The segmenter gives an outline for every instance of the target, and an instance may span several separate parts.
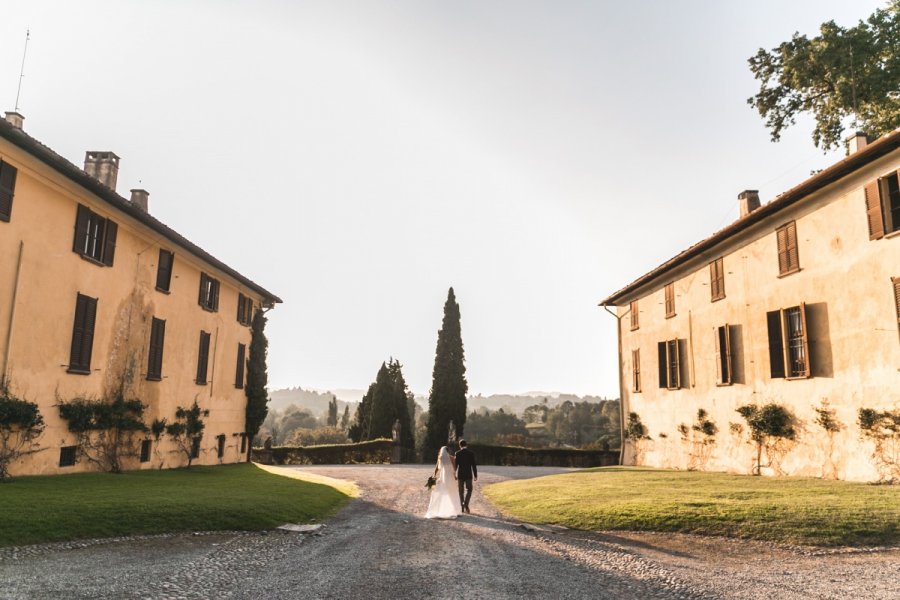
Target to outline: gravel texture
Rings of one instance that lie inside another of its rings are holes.
[[[900,597],[900,548],[856,549],[852,548],[816,549],[686,535],[582,532],[550,527],[528,527],[500,515],[480,494],[480,485],[512,478],[527,478],[566,471],[562,469],[522,467],[484,467],[472,501],[473,513],[448,522],[422,519],[428,501],[424,483],[431,470],[429,466],[294,467],[309,472],[358,482],[362,494],[313,535],[283,532],[189,534],[149,536],[0,549],[0,598],[301,598],[346,599],[431,598],[435,599],[554,598],[630,599],[679,598],[847,598],[894,599]]]

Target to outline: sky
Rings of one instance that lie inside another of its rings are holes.
[[[114,150],[121,158],[118,193],[140,186],[150,192],[150,213],[285,301],[269,313],[269,387],[366,388],[384,360],[399,359],[411,390],[427,395],[447,290],[452,286],[460,303],[469,392],[486,394],[552,391],[618,397],[616,320],[597,305],[600,300],[738,217],[737,193],[757,188],[764,203],[841,157],[813,147],[810,121],[802,119],[773,144],[760,116],[745,101],[759,89],[746,63],[759,47],[773,48],[797,31],[813,36],[825,20],[851,26],[885,3],[865,0],[651,1],[275,1],[86,1],[0,0],[0,110],[14,109],[26,29],[31,31],[19,104],[27,132],[80,166],[86,150]]]

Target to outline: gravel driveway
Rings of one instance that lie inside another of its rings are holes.
[[[452,521],[431,521],[421,518],[428,502],[424,482],[431,470],[428,466],[289,467],[359,483],[362,495],[327,523],[320,536],[275,532],[161,536],[0,549],[0,598],[320,598],[324,599],[453,598],[608,598],[612,599],[675,598],[850,598],[895,599],[900,597],[900,549],[811,549],[683,535],[596,533],[556,530],[530,531],[503,517],[480,495],[480,484],[559,473],[565,469],[518,467],[484,467],[471,504],[474,513]]]

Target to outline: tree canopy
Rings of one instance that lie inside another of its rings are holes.
[[[357,408],[356,421],[350,428],[349,435],[354,442],[383,438],[391,438],[395,422],[400,421],[400,445],[411,450],[414,446],[414,434],[407,404],[408,390],[399,361],[390,359],[388,363],[382,363],[374,382],[369,387]]]
[[[269,399],[267,389],[268,378],[266,361],[268,344],[264,331],[267,320],[262,309],[258,309],[254,316],[251,327],[251,340],[247,362],[247,372],[245,392],[247,398],[246,411],[246,432],[251,441],[258,432],[266,417],[268,410],[267,404]],[[248,461],[250,448],[248,443]]]
[[[812,113],[816,123],[812,136],[815,145],[824,150],[841,147],[844,130],[851,126],[877,138],[900,127],[900,0],[891,0],[885,8],[876,10],[868,19],[848,28],[841,27],[831,21],[821,24],[819,35],[812,38],[795,33],[792,38],[769,51],[762,48],[748,61],[755,78],[761,83],[759,92],[747,100],[764,119],[774,141],[778,141],[783,130],[796,123],[797,116],[803,113]]]
[[[442,326],[438,334],[432,386],[429,396],[429,414],[426,431],[426,438],[423,447],[426,461],[433,459],[440,447],[447,443],[448,432],[450,421],[454,423],[458,439],[463,436],[466,414],[468,388],[465,374],[464,353],[461,335],[460,310],[451,286],[445,303]]]

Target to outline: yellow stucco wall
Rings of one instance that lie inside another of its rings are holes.
[[[237,322],[238,293],[250,297],[258,308],[260,296],[119,211],[6,141],[0,139],[0,159],[18,168],[11,222],[0,222],[0,357],[8,356],[8,375],[13,393],[38,404],[48,426],[39,441],[44,450],[12,466],[12,474],[48,474],[92,469],[84,460],[72,467],[59,468],[59,448],[76,443],[56,409],[57,398],[102,397],[118,386],[130,362],[136,369],[125,389],[146,405],[145,422],[164,417],[172,423],[177,406],[189,407],[196,399],[201,408],[209,410],[198,464],[236,463],[244,458],[239,453],[246,401],[244,390],[234,387],[238,343],[250,346],[250,328]],[[76,212],[79,203],[119,224],[114,265],[108,268],[86,260],[72,250]],[[90,375],[67,374],[77,293],[98,298]],[[166,320],[162,381],[146,380],[151,317]],[[181,466],[185,461],[165,439],[154,451],[151,462],[128,461],[131,469]],[[201,270],[220,281],[219,312],[204,311],[197,302]],[[155,290],[160,247],[176,254],[169,294]],[[200,330],[212,333],[207,385],[195,384]],[[7,344],[20,243],[22,255],[11,342]],[[218,459],[216,449],[218,434],[226,435],[225,457]]]
[[[872,457],[873,442],[862,439],[856,420],[860,407],[883,410],[900,408],[900,340],[891,277],[900,277],[900,232],[881,240],[869,241],[863,186],[876,178],[900,169],[900,152],[895,151],[733,237],[622,300],[617,313],[625,315],[629,301],[638,299],[640,328],[631,332],[627,315],[622,320],[622,371],[625,411],[637,413],[653,438],[628,447],[626,463],[671,468],[694,468],[749,473],[755,461],[755,449],[748,441],[746,422],[735,410],[742,405],[776,403],[791,411],[798,420],[797,441],[786,444],[764,472],[867,481],[880,478]],[[807,306],[812,377],[795,380],[770,378],[766,312],[799,305],[803,301]],[[659,389],[657,343],[672,338],[686,339],[688,382],[679,390]],[[714,328],[727,324],[737,326],[734,362],[738,383],[717,387]],[[775,228],[796,219],[801,272],[779,277]],[[693,425],[699,408],[707,411],[719,430],[705,457],[697,461],[697,449],[678,432],[679,424]],[[709,261],[724,256],[726,299],[711,302]],[[814,421],[823,400],[835,411],[842,430],[830,436]],[[632,392],[632,350],[641,349],[642,392]],[[674,281],[676,317],[665,319],[663,285]]]

